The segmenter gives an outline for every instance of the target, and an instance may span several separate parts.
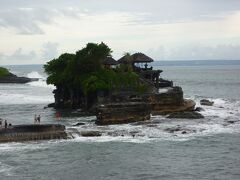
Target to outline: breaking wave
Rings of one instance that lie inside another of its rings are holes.
[[[50,103],[54,102],[54,100],[53,96],[39,96],[35,95],[19,94],[14,94],[0,93],[0,104],[5,104],[3,105],[10,104],[43,104]]]
[[[42,75],[35,71],[32,72],[27,74],[27,77],[30,78],[35,78],[44,79],[44,77]]]
[[[46,82],[46,78],[37,72],[35,71],[32,72],[28,74],[27,75],[28,78],[37,78],[40,80],[36,81],[35,81],[27,83],[28,85],[36,87],[49,88],[53,90],[54,88],[55,90],[55,86],[53,85],[48,85]]]
[[[35,81],[27,83],[27,84],[31,86],[45,88],[49,88],[53,90],[54,88],[55,90],[55,86],[53,85],[48,85],[45,80],[41,79],[37,80],[39,81]]]

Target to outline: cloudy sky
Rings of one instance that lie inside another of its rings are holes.
[[[122,0],[120,1],[114,0],[11,0],[0,0],[0,64],[39,64],[44,63],[64,52],[74,52],[83,47],[86,43],[91,42],[99,43],[103,41],[112,48],[114,58],[119,59],[124,52],[143,52],[157,60],[176,60],[227,59],[240,59],[240,0]]]

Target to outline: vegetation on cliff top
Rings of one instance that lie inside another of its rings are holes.
[[[85,94],[86,94],[103,90],[120,90],[124,88],[128,88],[139,92],[145,90],[145,85],[139,80],[139,76],[133,72],[131,68],[126,67],[126,65],[121,65],[115,69],[107,68],[103,65],[104,59],[110,56],[112,51],[106,44],[102,43],[98,44],[92,43],[88,43],[85,47],[73,54],[66,53],[61,55],[56,59],[51,60],[44,66],[45,70],[49,76],[47,79],[47,84],[53,84],[58,87],[59,86],[63,86],[69,89],[75,90],[79,90]]]
[[[9,74],[9,72],[6,68],[2,67],[0,67],[0,77],[5,76]]]

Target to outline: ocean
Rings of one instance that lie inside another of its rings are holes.
[[[73,128],[78,131],[85,130],[98,130],[103,132],[103,136],[87,138],[74,134],[74,139],[16,143],[8,143],[0,144],[0,180],[26,180],[30,179],[45,180],[73,180],[77,179],[90,180],[116,180],[120,179],[133,180],[146,180],[205,179],[240,180],[240,174],[240,65],[164,66],[155,66],[154,68],[163,70],[162,77],[174,81],[174,85],[183,87],[185,97],[195,100],[198,107],[204,108],[203,114],[206,119],[194,120],[166,119],[165,116],[152,116],[150,124],[133,124],[98,126],[94,124],[95,117],[80,117],[78,111],[68,112],[61,112],[61,121],[55,118],[56,111],[51,108],[43,108],[48,104],[54,102],[53,91],[55,87],[46,83],[46,76],[41,65],[28,65],[24,66],[7,66],[16,75],[41,79],[38,81],[25,84],[0,84],[0,118],[7,119],[9,123],[16,124],[34,123],[34,114],[41,114],[41,123],[58,123],[66,125],[68,132]],[[182,134],[181,132],[169,133],[166,128],[179,127],[186,130],[187,134]],[[208,107],[200,105],[199,101],[205,98],[214,101],[214,105]],[[78,127],[72,126],[80,121],[86,124]],[[134,131],[136,136],[131,136]]]

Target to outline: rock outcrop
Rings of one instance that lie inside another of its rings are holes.
[[[207,106],[211,106],[215,103],[214,102],[206,99],[202,99],[201,101],[200,99],[200,104],[203,105]]]
[[[67,137],[67,135],[65,131],[65,126],[56,124],[49,124],[47,125],[17,125],[6,128],[1,128],[0,131],[0,143],[7,142],[13,142],[30,141],[41,140],[60,139],[66,139]]]
[[[84,131],[80,132],[80,135],[84,137],[98,137],[102,135],[102,133],[98,131]]]
[[[97,108],[97,117],[96,124],[101,125],[118,124],[136,122],[141,121],[145,121],[150,119],[151,108],[148,103],[142,102],[126,102],[122,103],[113,103],[109,104],[101,105]]]
[[[148,98],[147,98],[151,106],[151,113],[154,115],[161,115],[168,114],[173,112],[188,111],[193,111],[196,105],[194,101],[190,100],[185,100],[183,97],[183,92],[181,87],[169,87],[164,91],[160,93],[154,94],[149,95]]]
[[[171,118],[171,119],[175,118],[182,119],[201,119],[205,117],[201,114],[195,111],[184,111],[182,112],[175,112],[168,115],[167,118]]]
[[[153,93],[143,94],[138,97],[126,99],[127,96],[123,96],[126,98],[118,98],[118,100],[121,99],[121,101],[117,102],[113,99],[111,99],[112,103],[104,104],[100,105],[97,109],[97,115],[96,113],[97,119],[96,124],[101,125],[128,123],[143,121],[149,120],[151,114],[156,115],[163,115],[170,114],[176,112],[182,112],[189,111],[188,116],[189,117],[185,116],[188,114],[181,113],[181,118],[190,118],[196,119],[197,118],[201,118],[199,114],[197,117],[197,112],[194,112],[195,106],[195,102],[191,100],[185,100],[183,97],[183,92],[181,87],[170,87],[163,89],[161,89],[159,93]],[[180,114],[176,114],[176,116],[180,117]]]
[[[23,77],[19,77],[11,73],[8,74],[4,76],[1,76],[0,79],[0,83],[15,83],[22,84],[34,81],[38,81],[38,78],[31,78]]]

